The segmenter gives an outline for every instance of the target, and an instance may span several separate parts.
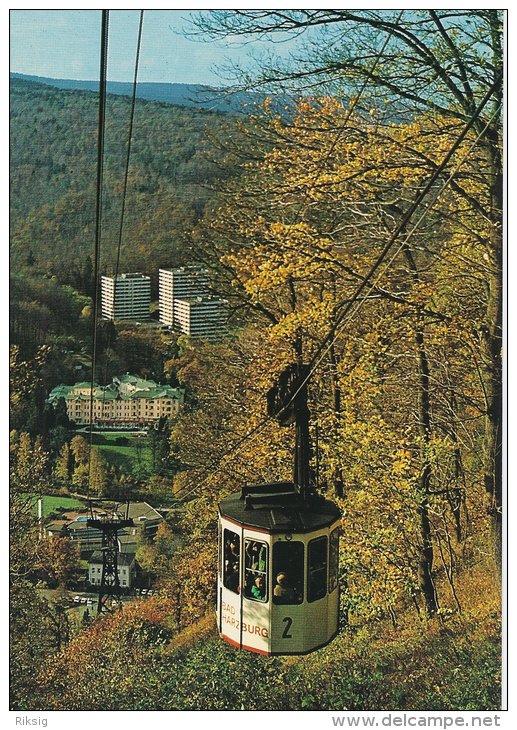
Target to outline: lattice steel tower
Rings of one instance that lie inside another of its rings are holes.
[[[98,614],[111,612],[121,604],[120,597],[120,586],[118,572],[118,541],[117,534],[120,529],[133,526],[133,519],[120,519],[114,512],[113,515],[104,519],[89,518],[86,525],[102,531],[102,545],[101,549],[103,558],[101,582],[99,588],[99,597],[97,607]]]

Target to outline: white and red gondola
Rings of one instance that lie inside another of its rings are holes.
[[[243,487],[241,492],[224,499],[219,505],[219,531],[217,617],[220,636],[237,648],[269,655],[306,654],[330,642],[338,632],[339,606],[339,589],[338,580],[340,511],[336,504],[317,493],[310,473],[309,416],[307,405],[307,371],[304,366],[292,366],[282,375],[278,386],[268,394],[268,410],[283,425],[296,424],[296,456],[293,482],[277,482]]]

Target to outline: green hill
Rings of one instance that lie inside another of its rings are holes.
[[[254,93],[225,93],[224,87],[216,88],[201,84],[175,83],[139,82],[137,88],[137,98],[199,109],[206,109],[229,113],[242,113],[246,106],[255,103],[266,95]],[[61,89],[69,90],[98,91],[99,81],[67,79],[60,79],[15,73],[11,73],[10,78],[29,82],[33,82]],[[133,92],[132,82],[120,82],[108,80],[107,87],[108,93],[131,97]],[[286,104],[285,99],[280,100]]]
[[[29,264],[40,271],[55,273],[63,281],[74,284],[71,274],[93,251],[95,210],[97,122],[97,94],[89,91],[67,91],[13,78],[11,82],[11,265],[16,270]],[[215,156],[211,135],[234,123],[232,118],[218,113],[139,100],[136,108],[122,250],[123,269],[151,270],[155,273],[159,266],[177,265],[186,259],[186,244],[189,232],[202,214],[211,197],[210,186],[221,173],[219,166],[208,159]],[[114,265],[119,226],[131,99],[110,95],[107,102],[103,210],[103,271]]]

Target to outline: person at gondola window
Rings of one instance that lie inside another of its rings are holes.
[[[239,593],[240,581],[240,536],[227,528],[224,532],[224,553],[223,576],[223,585],[234,593]]]
[[[281,604],[291,604],[297,602],[296,598],[296,594],[289,582],[289,578],[285,572],[283,572],[278,574],[276,578],[277,584],[275,585],[274,592],[275,602]]]
[[[234,540],[230,542],[229,547],[229,553],[230,557],[236,559],[234,560],[239,560],[240,557],[237,542]]]
[[[259,541],[245,539],[245,545],[244,556],[245,560],[244,593],[247,598],[264,602],[268,600],[268,593],[267,568],[268,558],[267,545]]]
[[[259,601],[265,601],[265,589],[264,580],[261,575],[256,577],[254,584],[251,589],[251,596]]]
[[[240,593],[239,576],[239,566],[236,562],[231,565],[227,578],[226,583],[226,587],[230,590],[236,593]]]
[[[278,604],[299,604],[303,602],[304,592],[304,545],[301,541],[291,540],[280,540],[274,543],[273,552],[273,574],[275,578],[275,585],[273,591],[273,603]]]
[[[248,567],[257,572],[264,573],[266,569],[266,548],[265,544],[255,541],[247,541],[246,556],[247,567]]]

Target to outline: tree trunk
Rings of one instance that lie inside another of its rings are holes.
[[[421,543],[418,567],[418,574],[419,586],[425,600],[426,614],[430,616],[434,615],[438,608],[437,596],[432,574],[434,556],[430,521],[429,516],[429,496],[431,473],[431,466],[429,462],[428,450],[431,428],[429,389],[429,365],[426,352],[423,326],[418,324],[414,334],[418,353],[419,387],[418,399],[419,403],[419,431],[423,442],[422,451],[422,468],[419,480],[419,488],[420,502],[418,508],[420,523]]]
[[[457,410],[455,393],[451,390],[449,397],[449,408],[451,416],[451,423],[449,429],[445,431],[452,441],[454,445],[454,486],[446,492],[446,497],[454,519],[456,538],[458,543],[462,541],[463,537],[463,533],[461,521],[461,510],[464,499],[462,490],[458,486],[463,473],[461,450],[456,429],[455,421]]]
[[[489,278],[489,294],[487,308],[486,325],[481,332],[481,350],[486,406],[484,441],[483,445],[484,467],[484,481],[489,503],[489,510],[492,520],[495,558],[500,566],[502,551],[502,366],[501,355],[502,333],[502,282],[499,273],[495,273]],[[497,268],[497,272],[501,270],[499,262],[503,251],[491,251],[491,267]]]
[[[502,555],[502,355],[502,292],[503,288],[502,275],[503,264],[502,221],[503,190],[502,181],[502,166],[496,129],[489,129],[487,136],[491,142],[486,146],[492,181],[490,192],[491,231],[487,247],[486,257],[488,270],[488,294],[485,323],[481,331],[481,355],[486,405],[485,428],[483,448],[484,466],[484,482],[489,504],[489,511],[492,521],[494,555],[500,570]]]
[[[418,390],[419,431],[422,441],[422,466],[419,481],[419,489],[420,501],[418,509],[421,543],[418,567],[418,575],[419,587],[424,598],[427,617],[433,616],[438,609],[438,603],[436,590],[432,575],[434,555],[430,521],[429,516],[429,503],[430,483],[432,471],[428,451],[431,433],[431,418],[429,385],[430,377],[429,363],[425,345],[424,325],[419,316],[415,330],[415,344],[416,342],[419,381]],[[406,242],[403,246],[403,251],[415,284],[419,285],[420,281],[418,269],[411,250]]]

